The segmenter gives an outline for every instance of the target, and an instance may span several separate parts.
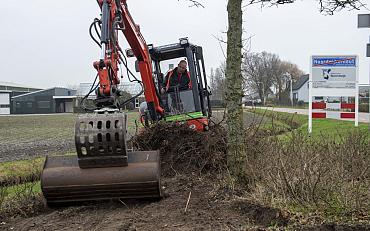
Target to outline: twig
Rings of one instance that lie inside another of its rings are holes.
[[[119,198],[118,201],[124,205],[128,210],[132,210],[130,211],[132,212],[136,215],[140,215],[137,213],[132,209],[124,202]]]
[[[187,211],[188,206],[190,199],[191,195],[191,191],[190,190],[188,198],[184,212],[186,213]]]

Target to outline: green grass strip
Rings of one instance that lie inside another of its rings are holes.
[[[24,195],[36,194],[41,192],[41,185],[40,181],[35,181],[37,182],[29,182],[21,184],[11,186],[7,187],[3,187],[0,191],[1,191],[3,190],[2,195],[3,193],[3,198],[10,199],[16,197],[18,197]]]
[[[355,127],[354,121],[349,121],[330,119],[313,119],[312,126],[312,132],[311,137],[315,139],[321,139],[324,137],[330,137],[335,140],[339,140],[341,136],[346,135],[350,132],[357,130],[363,131],[369,130],[369,124],[363,123],[359,123],[359,127]],[[294,123],[298,125],[295,129],[304,133],[308,133],[308,115],[304,115],[284,112],[278,112],[270,110],[260,109],[253,109],[247,111],[261,115],[263,115],[269,118],[274,118],[274,120],[283,122],[289,125]],[[290,133],[284,134],[289,135]]]
[[[5,181],[8,179],[16,178],[21,179],[25,179],[32,175],[36,174],[41,173],[43,165],[45,158],[43,157],[42,157],[34,159],[28,160],[5,162],[0,163],[0,181]]]

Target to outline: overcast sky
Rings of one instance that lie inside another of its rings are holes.
[[[20,1],[2,1],[0,19],[0,65],[1,69],[0,81],[12,82],[40,88],[74,85],[84,82],[92,82],[96,73],[91,64],[101,56],[98,48],[88,35],[88,28],[93,19],[99,16],[100,10],[95,0],[65,0],[61,1],[41,0],[24,0]],[[317,2],[312,0],[298,1],[296,3],[282,6],[262,9],[257,6],[250,7],[244,11],[244,27],[246,31],[245,36],[252,36],[251,47],[252,52],[260,52],[265,51],[279,55],[282,60],[286,60],[296,64],[308,74],[310,55],[316,54],[323,55],[341,54],[358,55],[360,59],[360,83],[369,83],[369,58],[366,58],[366,44],[369,40],[370,29],[357,29],[357,13],[370,13],[366,8],[360,11],[345,11],[337,13],[333,16],[325,16],[319,13]],[[188,7],[189,3],[183,0],[158,0],[154,1],[142,0],[128,0],[129,9],[136,23],[140,25],[143,34],[147,42],[156,45],[162,45],[177,42],[179,37],[188,37],[193,43],[203,46],[208,74],[211,67],[218,67],[224,59],[220,44],[213,36],[226,36],[222,33],[227,30],[227,21],[226,0],[203,0],[204,8]]]

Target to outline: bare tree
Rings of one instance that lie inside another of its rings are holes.
[[[224,71],[222,68],[222,64],[221,66],[215,69],[211,69],[210,79],[210,83],[211,93],[212,91],[211,99],[214,100],[223,101],[225,97],[224,93],[225,91],[225,78]]]
[[[227,115],[226,113],[227,135],[228,140],[227,147],[227,156],[228,166],[231,174],[238,182],[242,183],[246,182],[245,167],[246,169],[246,157],[244,139],[243,110],[241,106],[241,101],[243,96],[241,68],[242,55],[241,51],[242,47],[242,0],[229,0],[227,6],[228,16],[227,47],[226,74],[226,83],[225,96]]]
[[[257,93],[263,104],[265,100],[272,92],[271,88],[274,89],[278,103],[289,102],[290,84],[291,84],[290,77],[294,80],[296,80],[305,73],[299,69],[297,65],[286,61],[282,61],[278,56],[278,55],[265,52],[260,53],[245,53],[242,65],[242,69],[244,80],[244,90],[253,95]]]
[[[280,82],[281,84],[279,88],[279,95],[278,100],[279,98],[279,103],[288,102],[290,103],[290,94],[292,94],[290,91],[290,85],[297,81],[301,76],[305,74],[296,64],[291,63],[287,61],[282,61],[280,67],[280,72],[279,70],[280,76],[278,77],[282,80]]]
[[[271,68],[271,64],[270,60],[276,60],[276,57],[266,52],[260,53],[248,53],[244,54],[244,58],[242,66],[244,80],[244,90],[249,92],[251,94],[257,93],[263,104],[264,104],[274,80],[271,76],[272,71]]]
[[[274,64],[272,69],[273,73],[271,75],[273,79],[272,81],[276,91],[276,98],[279,104],[286,102],[290,102],[289,95],[290,88],[290,84],[292,84],[293,80],[298,80],[298,78],[304,74],[304,72],[298,68],[299,67],[295,64],[291,63],[287,61],[281,61],[280,58],[276,66]],[[292,77],[292,82],[291,80]]]

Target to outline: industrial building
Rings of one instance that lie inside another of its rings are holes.
[[[14,83],[8,82],[4,82],[0,81],[0,115],[9,114],[13,113],[13,109],[11,101],[11,98],[19,95],[23,94],[40,90],[39,88],[35,88]]]
[[[50,89],[40,90],[36,91],[12,97],[12,106],[13,110],[12,113],[17,114],[41,114],[56,113],[73,112],[74,100],[76,92],[77,91],[66,88],[55,87]]]

